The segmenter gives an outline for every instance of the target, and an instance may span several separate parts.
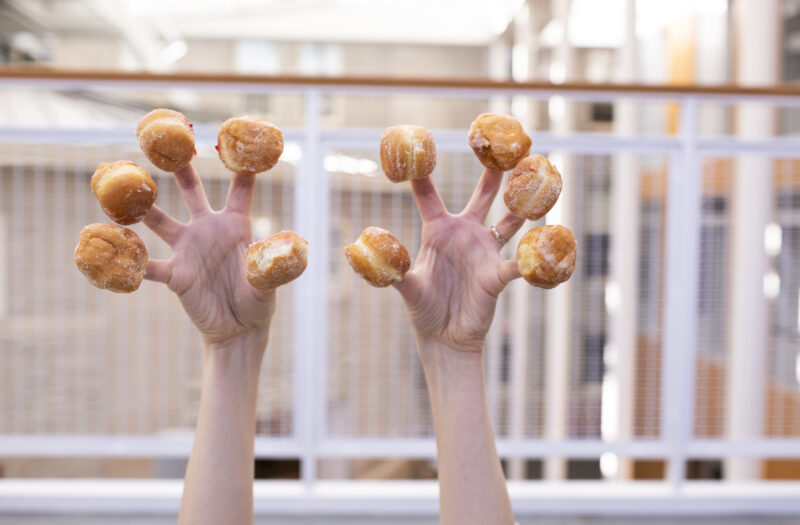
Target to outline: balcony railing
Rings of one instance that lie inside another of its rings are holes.
[[[550,155],[564,176],[564,192],[549,220],[570,226],[579,242],[579,264],[571,282],[547,293],[516,281],[503,293],[485,352],[490,409],[515,508],[520,512],[572,513],[783,514],[800,512],[800,320],[800,140],[792,134],[792,117],[800,106],[800,89],[511,83],[478,81],[135,74],[0,70],[0,239],[0,403],[0,458],[147,458],[158,461],[188,458],[199,397],[199,338],[167,290],[151,282],[129,297],[96,291],[72,268],[71,253],[82,225],[105,220],[87,184],[96,164],[126,158],[148,167],[132,136],[137,119],[154,105],[177,105],[195,122],[199,169],[213,205],[223,199],[229,177],[212,152],[220,119],[256,111],[283,128],[288,147],[276,170],[259,176],[252,216],[256,237],[291,228],[309,240],[310,265],[302,278],[282,289],[262,377],[257,417],[256,458],[299,460],[299,480],[255,482],[258,513],[436,513],[436,483],[429,480],[363,481],[353,460],[434,460],[435,450],[425,388],[402,303],[392,290],[371,290],[352,275],[341,250],[368,225],[387,227],[416,254],[420,224],[408,186],[391,184],[380,174],[376,148],[384,126],[414,122],[433,129],[440,157],[434,179],[452,212],[465,204],[481,170],[466,142],[466,126],[481,111],[512,112],[528,129],[536,152]],[[175,512],[180,496],[180,480],[55,480],[11,478],[0,481],[0,511]],[[159,186],[159,205],[180,219],[186,216],[169,175],[152,171]],[[142,226],[136,227],[154,259],[169,257],[168,248]],[[722,482],[696,479],[696,463],[718,466]],[[489,221],[503,211],[500,198]],[[515,238],[503,252],[513,258]]]

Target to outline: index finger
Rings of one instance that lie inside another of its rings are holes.
[[[246,215],[249,214],[253,199],[256,179],[256,174],[252,173],[238,172],[233,175],[226,201],[225,209]]]
[[[485,221],[493,202],[500,188],[504,176],[503,171],[489,168],[485,168],[473,193],[470,200],[464,209],[464,213],[473,217],[482,224]]]
[[[423,222],[431,221],[447,213],[447,209],[430,176],[411,180],[412,190]]]
[[[210,207],[201,179],[190,162],[188,165],[174,172],[174,176],[178,184],[180,192],[183,197],[191,217],[210,210]]]

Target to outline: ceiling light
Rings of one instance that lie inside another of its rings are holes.
[[[356,158],[341,154],[332,154],[326,156],[324,160],[324,166],[327,171],[333,173],[344,173],[358,175],[363,175],[369,177],[376,177],[378,164],[371,160],[362,158]]]
[[[298,165],[302,158],[302,149],[300,145],[296,143],[289,142],[285,144],[283,152],[280,158],[281,161],[288,163],[292,165]]]
[[[765,227],[764,238],[764,245],[767,255],[774,258],[780,254],[782,246],[782,229],[779,224],[772,222]]]
[[[168,45],[162,50],[161,55],[162,60],[167,64],[171,64],[182,58],[188,52],[188,47],[185,41],[181,40],[175,40]]]
[[[772,271],[765,274],[763,278],[763,291],[764,295],[767,299],[774,300],[780,293],[781,278],[777,272]]]
[[[609,280],[605,286],[604,300],[607,312],[610,314],[616,313],[619,309],[622,300],[620,287],[616,281]]]
[[[796,378],[799,385],[800,383],[800,353],[798,353],[796,359],[796,364],[795,368]]]

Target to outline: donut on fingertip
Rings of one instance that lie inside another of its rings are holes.
[[[102,209],[114,222],[124,225],[129,225],[141,221],[155,202],[158,193],[157,186],[148,172],[131,161],[117,161],[112,163],[101,164],[94,173],[91,180],[91,188]]]
[[[482,164],[488,168],[506,171],[514,168],[521,159],[529,154],[532,142],[530,138],[524,131],[521,124],[511,116],[488,113],[480,114],[471,124],[468,136],[468,141],[475,154]]]
[[[386,230],[374,227],[367,227],[356,241],[345,248],[345,255],[353,270],[374,287],[385,287],[402,280],[410,267],[410,258],[407,250],[396,237]]]
[[[519,272],[524,279],[534,286],[547,289],[553,288],[569,279],[575,270],[577,254],[577,244],[573,234],[568,228],[560,225],[546,225],[529,230],[521,239],[517,247],[516,258]]]
[[[192,126],[182,113],[173,110],[161,108],[153,110],[141,119],[136,130],[136,136],[141,149],[149,160],[157,167],[165,171],[174,172],[183,168],[190,163],[195,153],[195,138]]]
[[[217,148],[220,159],[229,170],[236,172],[253,174],[267,171],[276,165],[283,151],[284,142],[281,130],[269,122],[261,118],[248,116],[227,119],[222,125],[219,131]]]
[[[133,230],[112,224],[96,223],[84,227],[80,234],[80,238],[73,255],[76,266],[91,284],[98,288],[120,293],[129,293],[138,289],[144,277],[148,255],[144,243]]]
[[[299,277],[306,270],[308,259],[307,250],[308,242],[294,231],[282,231],[266,239],[255,243],[249,246],[246,253],[246,274],[248,281],[252,286],[261,290],[270,290],[285,284]]]
[[[411,125],[401,125],[387,128],[383,133],[380,143],[380,158],[382,169],[389,180],[395,183],[402,182],[412,179],[427,177],[432,173],[436,165],[436,147],[432,133],[424,127]]]
[[[524,158],[515,166],[510,176],[507,188],[504,193],[504,200],[509,210],[517,217],[532,220],[537,220],[542,217],[554,206],[560,195],[562,188],[562,179],[560,174],[547,158],[541,155],[533,155]]]

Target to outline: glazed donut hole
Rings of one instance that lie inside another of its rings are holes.
[[[220,159],[229,170],[242,173],[258,173],[266,171],[274,167],[277,163],[283,151],[284,143],[281,130],[266,120],[257,117],[245,116],[226,120],[222,125],[219,131],[217,148]]]
[[[577,254],[577,245],[573,233],[567,228],[560,225],[547,225],[532,229],[525,234],[519,242],[516,254],[516,258],[519,271],[523,278],[531,284],[541,288],[550,289],[569,279],[574,272]]]
[[[255,243],[249,246],[246,253],[246,274],[248,281],[253,287],[263,290],[274,289],[299,277],[306,270],[308,260],[307,249],[308,242],[294,231],[282,231],[266,239]]]
[[[165,171],[172,172],[178,171],[190,163],[195,153],[195,140],[192,126],[183,114],[173,110],[161,108],[153,110],[141,119],[136,130],[136,136],[141,149],[149,160],[157,167]]]
[[[509,116],[489,113],[485,113],[480,115],[471,123],[468,136],[468,141],[475,154],[483,165],[489,168],[505,171],[514,168],[521,159],[530,153],[531,140],[517,120]]]
[[[401,281],[410,267],[410,258],[407,250],[397,238],[388,231],[380,228],[367,227],[355,242],[345,247],[345,255],[353,270],[371,285],[377,287],[386,287],[396,282]]]
[[[118,224],[127,225],[133,224],[142,220],[155,201],[158,193],[156,184],[148,172],[130,161],[118,161],[111,163],[101,164],[94,173],[91,180],[91,188],[101,207],[108,217]]]
[[[424,127],[411,125],[401,125],[387,128],[383,133],[380,143],[380,160],[383,171],[389,180],[396,183],[429,176],[433,171],[436,165],[436,147],[432,133]]]
[[[509,210],[516,216],[530,220],[537,220],[545,215],[555,204],[559,197],[562,187],[562,179],[560,174],[547,158],[541,155],[533,155],[524,158],[515,166],[510,176],[507,188],[504,193],[504,201]]]
[[[73,257],[78,269],[93,286],[119,293],[129,293],[138,289],[145,275],[145,266],[148,260],[147,251],[143,242],[133,230],[112,224],[96,223],[84,227],[81,232],[79,242],[75,249]]]

